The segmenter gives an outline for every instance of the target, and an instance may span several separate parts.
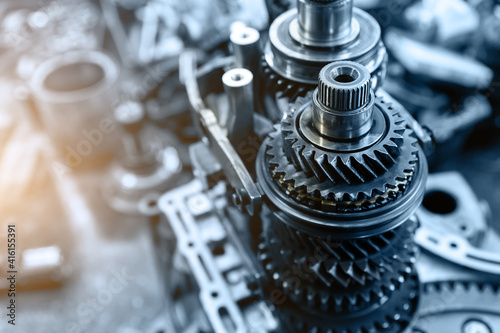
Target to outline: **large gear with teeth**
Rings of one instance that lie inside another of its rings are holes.
[[[418,223],[413,219],[393,230],[364,239],[339,241],[328,238],[311,236],[301,232],[276,220],[272,212],[265,206],[262,215],[264,232],[259,245],[259,258],[277,287],[282,288],[291,299],[299,304],[304,301],[316,307],[339,313],[359,310],[376,302],[400,286],[412,272],[418,250],[412,237]],[[306,271],[307,280],[302,287],[292,286],[287,279],[294,270]]]
[[[398,279],[400,272],[405,272],[409,264],[413,264],[416,260],[417,249],[412,238],[415,227],[415,223],[407,223],[395,229],[376,236],[358,240],[335,241],[326,238],[312,237],[290,227],[278,222],[273,224],[266,238],[268,246],[274,257],[279,259],[287,266],[295,265],[307,269],[309,273],[317,284],[327,288],[334,287],[347,288],[359,286],[368,286],[376,281],[384,281],[384,285],[390,285]],[[311,253],[317,253],[317,257],[311,258]]]
[[[379,307],[377,311],[367,312],[352,313],[348,316],[332,314],[328,316],[312,311],[307,312],[299,311],[293,306],[289,306],[286,302],[278,307],[277,312],[286,328],[287,332],[308,333],[363,333],[367,332],[374,333],[394,333],[409,332],[414,324],[415,316],[418,310],[419,296],[419,282],[416,274],[410,274],[406,282],[398,289],[394,290],[390,298],[383,302],[379,302]]]
[[[285,295],[298,304],[306,304],[308,308],[337,313],[350,313],[363,310],[389,296],[392,292],[400,287],[413,272],[417,249],[411,240],[414,224],[408,223],[394,232],[389,232],[368,240],[338,242],[334,243],[323,239],[316,242],[316,251],[308,252],[319,254],[313,258],[302,249],[295,250],[277,235],[281,230],[269,231],[261,237],[258,257],[266,270],[275,286],[282,289]],[[328,264],[333,264],[330,269],[324,269]],[[365,254],[364,258],[359,258],[360,253]],[[296,270],[303,270],[302,274],[298,274]],[[307,246],[313,245],[311,241]]]
[[[299,126],[301,117],[306,110],[311,107],[311,93],[292,104],[281,123],[281,127],[271,137],[267,153],[269,166],[276,179],[286,191],[290,192],[291,196],[303,202],[316,202],[327,208],[336,207],[343,202],[356,209],[377,204],[385,203],[402,194],[411,180],[418,158],[418,142],[411,130],[407,128],[400,111],[379,97],[374,103],[383,115],[382,121],[386,121],[387,127],[381,136],[366,149],[357,151],[342,151],[327,150],[317,146],[305,138]]]
[[[301,304],[309,309],[338,314],[346,314],[364,310],[390,296],[395,290],[399,289],[408,278],[413,271],[413,269],[410,263],[404,268],[396,278],[390,278],[385,281],[375,281],[367,288],[361,286],[346,288],[329,288],[315,285],[311,285],[309,279],[306,284],[298,275],[293,275],[291,271],[273,260],[272,256],[264,238],[259,245],[258,257],[270,278],[273,286],[281,290],[286,297],[297,304]]]
[[[500,283],[497,281],[440,281],[425,283],[422,288],[421,304],[419,313],[419,317],[414,326],[413,333],[469,332],[496,333],[500,332]]]

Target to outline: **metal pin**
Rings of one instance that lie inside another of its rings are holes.
[[[133,101],[126,101],[117,106],[114,111],[114,117],[118,124],[122,125],[127,133],[123,138],[123,144],[126,155],[140,155],[144,153],[141,139],[139,134],[143,126],[143,122],[145,115],[145,111],[141,103]]]
[[[242,68],[237,68],[229,71],[224,74],[222,78],[224,88],[229,100],[229,108],[227,118],[227,122],[220,125],[228,130],[228,137],[235,147],[238,147],[239,143],[248,138],[253,132],[254,95],[253,92],[253,75],[249,70]]]
[[[255,73],[255,70],[257,70],[260,56],[259,42],[260,38],[260,33],[256,29],[248,27],[238,27],[231,33],[230,38],[234,48],[234,53],[236,60],[236,66],[247,69]]]

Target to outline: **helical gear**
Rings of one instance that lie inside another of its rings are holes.
[[[384,281],[388,284],[392,283],[391,279],[397,279],[399,273],[407,270],[408,265],[415,262],[417,249],[413,242],[414,224],[409,222],[397,229],[383,234],[365,239],[336,242],[327,239],[311,237],[278,222],[273,224],[267,238],[269,247],[275,257],[279,258],[288,266],[295,265],[307,268],[309,272],[320,285],[327,287],[339,286],[344,288],[369,285],[372,281]],[[318,256],[311,260],[311,253],[317,253]],[[297,238],[303,242],[303,247],[297,244]]]
[[[389,295],[391,291],[396,289],[398,282],[392,283],[386,286],[378,281],[370,288],[356,288],[342,289],[336,288],[332,289],[319,287],[308,284],[297,282],[298,277],[294,276],[290,277],[287,270],[282,266],[277,264],[269,253],[270,251],[265,241],[263,237],[259,246],[258,257],[272,281],[274,287],[281,289],[288,298],[297,304],[301,304],[309,309],[316,309],[320,311],[330,312],[335,314],[350,313],[362,310],[377,302],[381,301],[384,296]]]
[[[364,259],[353,257],[335,262],[335,269],[330,271],[320,269],[326,262],[319,259],[312,264],[306,258],[312,259],[304,253],[300,255],[289,250],[289,245],[283,246],[283,242],[272,232],[268,232],[266,236],[261,237],[258,256],[276,287],[281,288],[290,299],[298,304],[303,304],[309,308],[336,313],[349,313],[359,311],[379,302],[385,297],[389,297],[391,293],[402,285],[413,271],[412,265],[416,260],[417,247],[408,240],[394,239],[394,243],[404,242],[404,246],[388,245],[381,251],[382,256],[374,254]],[[361,241],[356,245],[351,241],[339,243],[335,250],[337,255],[342,252],[353,256],[359,252],[374,251],[384,246],[380,245],[375,245],[385,237],[381,237],[366,242]],[[290,268],[294,266],[298,269],[303,269],[307,273],[308,279],[302,283],[293,284],[293,274],[289,282]],[[404,238],[403,234],[412,233],[409,226],[401,226],[400,234],[392,237]],[[359,274],[367,274],[364,278],[360,279]],[[371,245],[373,249],[368,249],[367,243]],[[358,248],[356,252],[352,251],[354,247]],[[329,280],[324,276],[330,276]]]
[[[304,97],[309,92],[315,89],[316,85],[308,84],[302,84],[298,82],[295,82],[283,77],[272,70],[268,64],[264,57],[263,57],[261,61],[261,72],[263,73],[264,83],[264,87],[267,93],[274,95],[277,99],[285,97],[289,99],[289,102],[293,102],[299,97]]]
[[[383,136],[376,142],[365,150],[346,153],[324,150],[305,139],[297,127],[298,116],[309,106],[310,94],[304,98],[300,98],[290,106],[281,123],[281,128],[271,135],[267,152],[269,167],[282,188],[290,192],[295,199],[305,202],[316,203],[329,210],[337,208],[337,203],[345,202],[353,209],[362,209],[363,207],[383,204],[392,200],[402,193],[410,182],[418,159],[418,142],[411,130],[407,128],[400,111],[378,96],[376,104],[384,110],[388,126]]]
[[[412,273],[404,284],[402,284],[400,289],[395,290],[392,295],[385,303],[381,304],[377,311],[359,315],[353,314],[351,316],[335,315],[324,316],[324,314],[316,315],[318,313],[298,311],[294,306],[280,305],[277,309],[278,314],[281,318],[281,321],[286,327],[287,332],[308,333],[363,333],[367,332],[374,333],[396,333],[407,332],[412,327],[418,307],[419,297],[419,285],[418,276]]]

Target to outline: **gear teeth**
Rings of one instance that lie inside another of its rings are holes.
[[[336,313],[329,312],[326,321],[319,318],[312,312],[308,312],[306,317],[294,307],[286,306],[277,308],[278,314],[287,332],[348,333],[403,332],[407,332],[418,307],[419,297],[418,278],[413,274],[409,280],[408,285],[396,291],[394,299],[390,298],[380,304],[377,312],[367,311],[359,310],[359,303],[364,301],[370,299],[370,303],[376,301],[370,297],[377,297],[373,293],[365,299],[366,293],[360,292],[356,292],[342,296],[338,295],[331,295],[329,296],[319,293],[315,301],[324,304],[329,303],[332,308],[349,308],[351,316],[347,318],[344,316],[337,316]],[[302,289],[305,293],[309,293],[309,289]]]
[[[371,287],[364,289],[338,289],[338,287],[333,287],[325,289],[319,289],[308,284],[302,288],[302,283],[298,283],[293,279],[287,279],[283,280],[285,274],[281,274],[281,270],[286,269],[286,266],[275,265],[273,261],[268,261],[266,256],[262,256],[263,253],[270,254],[273,252],[267,247],[265,237],[261,237],[261,242],[258,246],[259,252],[259,258],[266,258],[265,266],[266,270],[272,267],[278,270],[272,271],[268,271],[277,287],[281,287],[285,293],[293,302],[306,306],[310,309],[319,309],[322,311],[333,311],[336,313],[351,312],[368,306],[388,295],[382,291],[381,282],[377,282]],[[386,292],[392,288],[383,288]],[[281,242],[273,243],[282,246]],[[315,270],[320,272],[320,268]],[[345,269],[349,266],[344,266]]]
[[[313,85],[304,85],[304,84],[291,81],[279,75],[272,70],[267,63],[267,62],[263,56],[261,64],[262,69],[260,70],[263,72],[265,81],[265,89],[278,98],[288,98],[292,102],[306,95],[310,91],[311,91],[316,87]]]
[[[372,148],[358,154],[335,154],[320,150],[303,139],[296,128],[296,118],[309,103],[313,93],[309,93],[306,97],[300,97],[290,106],[281,123],[281,133],[278,129],[269,145],[279,147],[273,150],[273,155],[269,160],[269,164],[275,173],[280,174],[286,173],[283,180],[286,185],[285,191],[293,194],[293,198],[304,204],[309,203],[314,207],[319,205],[324,209],[345,211],[362,208],[366,205],[381,205],[393,200],[404,193],[418,162],[418,142],[410,129],[406,128],[405,120],[401,116],[399,112],[379,97],[377,103],[383,107],[392,120],[386,136],[381,142]],[[278,155],[284,155],[288,158],[277,159]],[[353,190],[347,191],[343,190],[348,186]],[[350,203],[362,203],[362,205],[354,205]],[[364,185],[369,183],[371,188]],[[394,175],[392,178],[385,175]]]
[[[344,273],[354,280],[359,284],[364,286],[366,283],[366,276],[357,272],[356,272],[353,261],[348,263],[341,263],[340,266],[343,269]]]
[[[371,156],[366,154],[363,154],[362,156],[364,164],[370,168],[376,176],[380,176],[388,171],[387,167],[374,155]]]
[[[350,179],[340,170],[338,166],[341,162],[341,158],[337,156],[331,158],[328,156],[327,160],[328,164],[324,166],[326,167],[325,171],[328,172],[327,168],[331,170],[333,175],[337,176],[336,178],[339,180],[338,183],[344,182],[344,183],[348,184],[350,183]]]
[[[339,283],[346,289],[349,284],[350,280],[348,276],[341,270],[338,263],[333,263],[331,267],[328,269],[328,273]]]
[[[372,268],[370,264],[367,260],[364,261],[356,262],[357,267],[364,273],[369,276],[375,280],[379,281],[381,280],[381,276],[379,271]]]
[[[284,242],[275,246],[277,255],[286,263],[307,269],[325,286],[329,287],[336,284],[345,288],[353,285],[362,286],[375,281],[382,281],[387,274],[408,274],[413,271],[407,267],[414,262],[416,250],[411,238],[415,228],[411,221],[395,230],[389,231],[381,235],[362,240],[352,241],[345,241],[338,243],[306,235],[291,227],[285,225],[277,220],[272,225],[272,231],[268,231],[271,243],[274,238],[281,238]],[[312,263],[307,253],[316,253],[321,257]],[[287,252],[285,257],[283,248],[290,249],[292,253]]]
[[[358,109],[367,104],[370,96],[370,75],[367,69],[352,62],[342,62],[343,64],[337,63],[333,63],[324,67],[319,73],[318,86],[318,98],[321,104],[330,109],[341,111],[349,111]],[[342,70],[342,66],[349,66],[347,65],[355,66],[353,70],[358,73],[358,77],[350,77],[354,81],[361,81],[352,86],[340,83],[334,76],[348,76],[338,70]]]
[[[378,176],[377,175],[367,164],[365,164],[363,159],[361,160],[356,159],[355,157],[351,157],[351,166],[355,169],[356,169],[358,173],[362,178],[362,182],[366,182],[374,179]]]

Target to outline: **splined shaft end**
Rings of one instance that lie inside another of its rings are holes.
[[[371,78],[369,71],[362,65],[354,62],[344,61],[340,61],[329,64],[320,71],[318,87],[314,94],[314,102],[313,119],[314,125],[321,135],[342,140],[348,140],[360,137],[367,133],[370,129],[372,125],[372,114],[374,97],[371,88],[370,78]]]

